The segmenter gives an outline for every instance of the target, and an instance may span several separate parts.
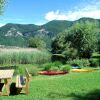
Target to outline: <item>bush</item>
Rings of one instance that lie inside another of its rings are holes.
[[[38,69],[35,65],[35,67],[28,67],[28,69],[29,73],[33,76],[37,76],[38,75],[39,67]]]
[[[59,71],[59,68],[54,66],[50,68],[50,71]]]
[[[69,65],[63,65],[62,67],[61,65],[60,71],[67,72],[69,72],[71,68],[71,66]]]
[[[52,66],[59,67],[63,64],[59,61],[56,61],[52,63],[54,65]]]
[[[53,63],[46,63],[42,65],[41,64],[41,68],[45,71],[49,71],[53,65]]]
[[[90,63],[88,59],[74,59],[76,60],[68,61],[67,60],[67,64],[74,65],[72,64],[77,64],[78,66],[82,68],[82,67],[86,67],[90,65]]]
[[[49,70],[55,71],[59,70],[59,69],[62,64],[61,62],[57,61],[55,62],[51,63],[53,62],[49,63],[46,63],[42,65],[41,66],[42,69],[46,71],[51,71]]]
[[[98,67],[99,65],[99,60],[97,59],[90,59],[90,66],[93,67]]]
[[[19,66],[17,70],[17,74],[21,75],[25,75],[25,67],[22,66],[22,67]]]
[[[94,67],[98,67],[100,63],[99,64],[100,60],[100,54],[98,53],[93,53],[91,58],[90,61],[90,66]]]

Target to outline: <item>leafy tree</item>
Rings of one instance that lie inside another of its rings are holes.
[[[29,47],[38,48],[45,48],[46,47],[46,43],[40,38],[36,37],[31,37],[29,40]]]
[[[72,46],[78,50],[78,53],[80,57],[90,58],[89,57],[91,56],[92,52],[94,52],[95,51],[97,47],[96,42],[97,44],[97,35],[99,32],[98,23],[96,22],[93,23],[91,22],[86,21],[86,22],[83,23],[83,22],[75,24],[72,28],[71,31],[73,33],[71,43],[72,41]]]
[[[3,10],[6,0],[0,0],[0,16],[2,14]]]
[[[62,61],[64,64],[67,60],[74,59],[77,57],[77,49],[73,48],[71,45],[70,36],[71,38],[71,36],[68,31],[61,33],[56,37],[52,43],[52,52],[53,54],[52,59],[53,61],[58,60]],[[68,39],[66,42],[67,37]]]
[[[90,22],[87,21],[83,22],[77,23],[70,28],[64,32],[60,33],[54,40],[52,43],[52,47],[53,59],[54,60],[58,59],[60,57],[59,61],[60,60],[67,62],[66,61],[68,60],[78,58],[78,57],[83,58],[89,58],[91,56],[92,52],[94,52],[96,50],[97,44],[97,36],[99,33],[98,23],[96,22]]]

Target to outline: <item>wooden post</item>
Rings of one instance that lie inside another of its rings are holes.
[[[27,79],[26,86],[26,95],[28,95],[30,82],[30,79]]]
[[[4,82],[7,94],[9,97],[10,92],[10,88],[9,83],[10,83],[10,79],[4,79]]]

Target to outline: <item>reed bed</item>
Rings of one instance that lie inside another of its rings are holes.
[[[1,49],[3,50],[0,49],[0,64],[40,64],[45,63],[50,61],[51,57],[51,55],[48,51],[44,50],[40,50],[36,49],[38,50],[34,49],[3,49],[5,50]]]

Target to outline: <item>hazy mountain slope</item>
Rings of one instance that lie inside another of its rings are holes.
[[[81,18],[78,20],[74,21],[58,20],[54,20],[47,23],[43,25],[39,26],[32,24],[14,24],[10,23],[5,25],[6,26],[0,27],[0,45],[18,46],[27,46],[28,44],[28,42],[27,42],[29,38],[33,36],[33,37],[36,36],[43,39],[47,44],[49,48],[52,41],[53,36],[54,37],[60,32],[65,31],[63,30],[67,29],[77,22],[92,21],[98,21],[100,26],[100,21],[99,19],[85,18]]]

